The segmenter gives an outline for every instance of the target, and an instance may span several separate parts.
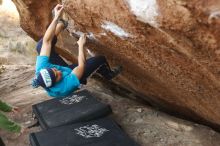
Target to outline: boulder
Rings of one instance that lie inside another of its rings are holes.
[[[219,18],[220,2],[216,0],[165,0],[161,1],[157,0],[101,0],[97,1],[91,0],[63,0],[65,13],[69,20],[69,24],[68,31],[60,36],[61,43],[61,48],[65,48],[72,52],[76,49],[76,45],[73,45],[76,39],[74,37],[84,32],[88,33],[88,48],[94,52],[105,55],[113,66],[119,64],[123,65],[123,72],[116,81],[121,85],[139,94],[146,100],[160,107],[176,113],[180,113],[195,120],[208,124],[216,128],[220,128],[220,53],[220,27]],[[37,40],[43,35],[47,26],[51,20],[51,11],[57,2],[52,0],[37,1],[31,0],[13,0],[20,14],[21,26],[31,37]],[[63,43],[64,40],[73,40],[68,43]]]

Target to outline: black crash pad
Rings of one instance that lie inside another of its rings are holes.
[[[100,102],[94,97],[87,90],[83,90],[76,93],[74,93],[70,96],[66,97],[62,99],[52,99],[32,106],[34,115],[38,120],[42,129],[46,129],[74,123],[80,122],[84,122],[97,119],[106,116],[111,113],[111,109],[109,105]]]
[[[29,137],[30,139],[31,146],[138,146],[138,144],[128,137],[119,127],[114,121],[109,118],[102,118],[104,119],[100,119],[93,121],[63,126],[54,128],[36,133],[31,133]]]

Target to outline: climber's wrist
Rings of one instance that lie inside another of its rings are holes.
[[[54,21],[57,21],[57,23],[60,17],[59,16],[55,16],[54,19]]]
[[[78,47],[79,49],[83,49],[84,48],[84,44],[80,43],[79,42]]]

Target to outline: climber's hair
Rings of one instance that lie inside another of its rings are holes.
[[[32,80],[32,83],[31,84],[33,88],[38,88],[40,86],[37,81],[37,78],[35,76]]]

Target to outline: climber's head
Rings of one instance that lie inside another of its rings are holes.
[[[52,87],[55,83],[61,80],[62,74],[61,72],[54,68],[48,68],[44,69],[41,69],[39,73],[35,78],[32,83],[32,86],[35,88],[39,87],[37,86],[42,86],[44,88],[48,88]]]
[[[56,82],[59,82],[61,80],[62,76],[62,72],[56,69],[57,68],[52,68],[52,69],[54,72],[56,78]]]

